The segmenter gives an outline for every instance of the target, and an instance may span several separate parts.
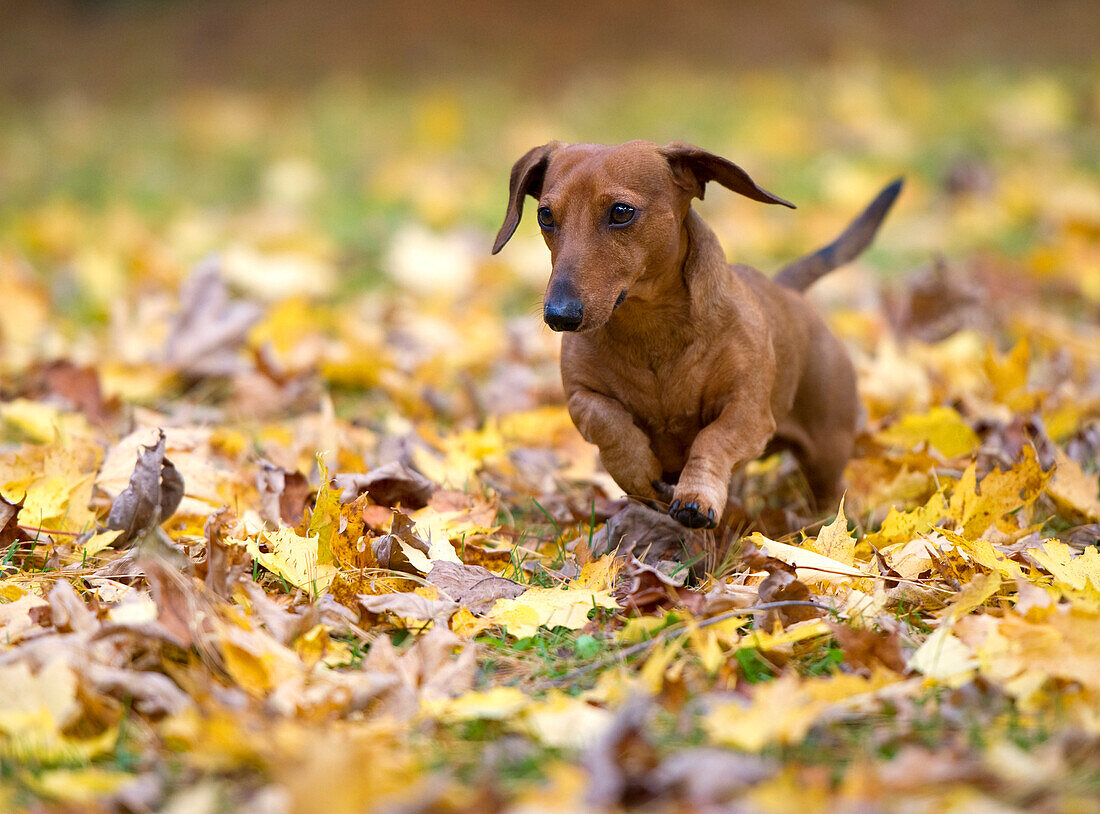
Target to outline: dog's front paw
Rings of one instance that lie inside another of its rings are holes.
[[[716,510],[707,504],[704,499],[697,498],[675,499],[671,505],[669,513],[671,517],[684,526],[691,528],[713,528],[717,526],[718,516]]]

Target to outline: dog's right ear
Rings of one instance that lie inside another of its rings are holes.
[[[530,195],[537,199],[541,194],[543,181],[550,156],[559,147],[559,142],[551,142],[530,150],[515,163],[511,171],[509,185],[509,202],[504,221],[498,233],[492,249],[492,254],[498,253],[513,235],[521,219],[524,197]]]

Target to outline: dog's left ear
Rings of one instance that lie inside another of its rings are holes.
[[[504,221],[495,240],[492,250],[492,254],[498,253],[508,241],[518,226],[522,213],[524,199],[528,194],[537,199],[541,194],[543,181],[550,156],[559,147],[559,142],[551,142],[530,150],[515,163],[511,171],[509,185],[509,202]]]
[[[795,205],[759,187],[742,168],[726,159],[690,144],[675,142],[661,148],[661,152],[668,160],[677,184],[697,198],[703,199],[706,183],[714,181],[731,190],[754,200],[766,203],[782,205],[794,209]]]

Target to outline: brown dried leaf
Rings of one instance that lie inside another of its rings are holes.
[[[441,592],[458,604],[477,614],[486,613],[499,598],[515,598],[524,592],[527,587],[511,580],[497,575],[480,566],[474,565],[464,565],[443,561],[436,561],[426,576],[429,582],[437,586]]]
[[[649,787],[649,778],[658,765],[658,755],[645,730],[651,704],[647,698],[633,695],[618,711],[612,724],[604,734],[582,757],[582,763],[589,776],[589,785],[585,800],[591,805],[614,809],[622,805],[634,805],[651,798],[654,792]]]
[[[705,544],[703,534],[686,528],[665,513],[659,512],[637,503],[631,503],[609,519],[604,526],[592,536],[590,546],[592,557],[598,557],[613,551],[624,556],[633,553],[641,562],[654,563],[663,560],[690,559],[690,552],[695,551]]]
[[[754,545],[746,542],[742,555],[743,561],[754,570],[766,570],[769,574],[758,587],[758,600],[759,604],[784,601],[810,601],[813,596],[807,586],[797,579],[795,567],[778,559],[767,556]],[[778,622],[784,626],[820,616],[824,611],[813,607],[797,606],[773,608],[755,613],[754,625],[759,629],[770,632]]]
[[[447,600],[433,600],[412,592],[359,596],[359,604],[367,611],[374,614],[391,613],[397,616],[428,621],[448,617],[459,608],[459,603]]]
[[[380,700],[387,713],[399,719],[410,717],[417,712],[420,698],[427,700],[456,697],[472,690],[477,670],[476,645],[462,640],[444,626],[436,625],[400,654],[386,635],[376,639],[363,663],[364,670],[397,677],[398,683],[383,692]],[[460,646],[462,651],[455,656],[454,650]]]
[[[95,613],[87,607],[82,599],[77,595],[70,582],[65,579],[59,579],[46,598],[49,604],[51,622],[56,629],[63,632],[89,633],[95,631],[99,626]]]
[[[420,573],[409,561],[399,544],[404,543],[425,554],[429,552],[430,546],[413,533],[414,523],[408,516],[395,510],[391,523],[390,533],[371,541],[372,553],[380,568],[412,573]]]
[[[260,515],[263,520],[276,528],[281,522],[295,527],[301,520],[309,501],[312,490],[305,476],[298,472],[291,472],[265,460],[261,460],[256,482],[260,495]]]
[[[348,502],[365,493],[377,504],[390,507],[400,506],[407,509],[419,509],[428,504],[435,487],[429,480],[400,461],[396,460],[363,474],[344,473],[335,475],[332,480],[333,486],[342,492],[341,501]]]
[[[158,441],[154,446],[141,449],[127,488],[116,497],[112,504],[107,523],[108,529],[121,529],[124,533],[115,540],[114,545],[121,546],[131,543],[139,536],[166,521],[174,514],[184,495],[184,485],[182,477],[170,461],[165,458],[165,436],[162,430],[158,432]]]
[[[746,789],[772,776],[778,770],[774,763],[755,756],[717,748],[700,747],[677,752],[666,758],[653,772],[650,782],[657,794],[681,797],[695,810],[721,805]]]
[[[246,344],[248,331],[262,317],[262,309],[254,303],[243,301],[231,301],[228,289],[221,275],[220,265],[215,259],[199,265],[184,285],[180,293],[181,307],[165,344],[164,354],[166,362],[189,376],[228,376],[245,370],[246,366],[238,351]]]
[[[13,504],[0,494],[0,546],[6,549],[14,543],[31,541],[33,538],[17,524],[18,515],[24,504],[26,497]]]
[[[235,519],[227,506],[209,516],[204,526],[204,534],[206,538],[206,559],[196,570],[203,576],[206,587],[217,596],[229,598],[232,585],[241,580],[249,567],[251,559],[243,545],[226,543],[224,539],[225,529]]]
[[[905,660],[901,652],[900,641],[896,632],[874,629],[869,627],[857,628],[831,621],[829,626],[844,653],[845,662],[854,667],[863,675],[869,676],[881,665],[901,674],[906,671]]]

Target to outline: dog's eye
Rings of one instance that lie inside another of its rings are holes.
[[[537,213],[537,219],[540,227],[546,230],[554,229],[555,223],[551,210],[547,207],[543,206],[538,208]]]
[[[635,215],[635,208],[627,203],[616,203],[610,208],[609,215],[610,224],[618,225],[624,225],[630,223],[633,219]]]

